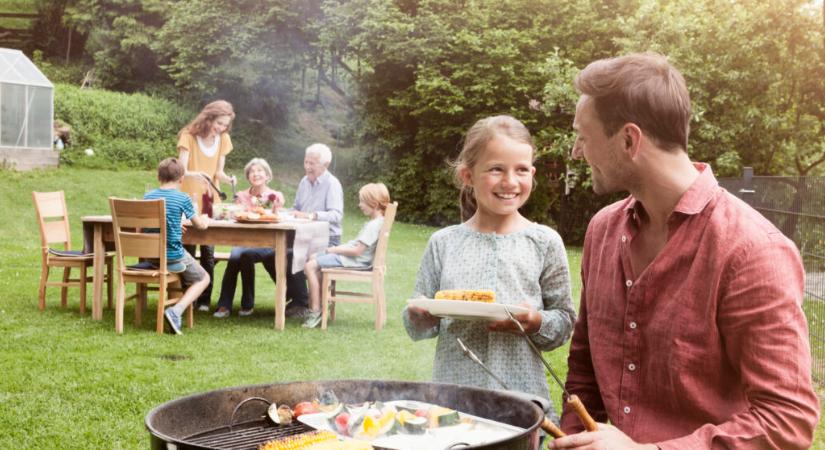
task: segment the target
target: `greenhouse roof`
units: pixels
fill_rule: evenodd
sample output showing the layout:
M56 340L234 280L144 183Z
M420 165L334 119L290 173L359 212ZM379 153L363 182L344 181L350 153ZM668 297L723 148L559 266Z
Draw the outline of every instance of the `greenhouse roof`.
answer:
M0 48L0 83L10 83L48 87L53 87L52 83L45 76L32 62L28 57L19 50Z

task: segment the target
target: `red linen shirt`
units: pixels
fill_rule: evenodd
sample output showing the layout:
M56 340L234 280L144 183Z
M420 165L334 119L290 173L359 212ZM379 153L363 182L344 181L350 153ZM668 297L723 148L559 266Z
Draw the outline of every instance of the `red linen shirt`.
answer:
M669 239L664 248L639 276L632 272L630 244L638 232L641 204L631 197L602 209L591 221L586 235L582 264L583 286L580 309L571 344L567 390L579 395L596 421L610 422L639 443L655 443L662 449L749 448L808 448L819 413L819 402L811 386L811 362L807 326L801 306L804 294L804 271L796 246L755 210L719 186L709 166L696 164L701 173L669 216ZM561 426L569 434L583 429L574 412L565 408Z

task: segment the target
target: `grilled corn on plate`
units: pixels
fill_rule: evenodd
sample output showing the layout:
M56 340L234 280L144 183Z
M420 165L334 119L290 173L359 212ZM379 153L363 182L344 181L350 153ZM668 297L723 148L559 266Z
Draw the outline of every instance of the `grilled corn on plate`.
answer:
M456 300L471 301L487 303L495 303L495 292L488 290L444 290L436 292L435 297L436 300Z

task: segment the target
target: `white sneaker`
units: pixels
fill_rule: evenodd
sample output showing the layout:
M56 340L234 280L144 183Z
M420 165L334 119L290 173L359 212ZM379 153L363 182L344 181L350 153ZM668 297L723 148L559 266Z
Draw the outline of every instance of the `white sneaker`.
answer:
M305 328L315 328L320 324L322 320L322 316L321 311L315 311L309 310L307 317L302 325Z
M210 308L209 305L202 304L197 307L197 310L201 312L209 312Z
M181 318L171 307L164 310L164 315L167 321L174 332L178 335L182 335L181 326Z

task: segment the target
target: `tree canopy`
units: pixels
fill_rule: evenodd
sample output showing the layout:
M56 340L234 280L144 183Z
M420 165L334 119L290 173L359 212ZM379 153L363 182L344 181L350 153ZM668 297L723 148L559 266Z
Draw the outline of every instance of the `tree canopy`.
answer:
M446 161L457 155L463 133L480 117L504 113L518 117L532 130L537 144L538 187L524 210L531 219L554 223L568 240L579 240L589 216L608 200L591 195L586 165L569 159L572 137L571 125L577 96L571 82L576 72L595 59L642 51L657 51L667 56L686 77L694 107L689 153L693 159L711 163L718 177L738 174L743 166L753 166L758 174L821 174L825 155L825 55L822 10L815 2L794 0L405 0L237 0L228 2L152 0L62 0L41 6L62 11L60 27L74 30L85 44L85 54L106 86L123 90L149 90L198 101L219 95L244 106L247 117L282 127L305 94L323 83L339 90L356 114L351 127L359 155L360 181L387 181L403 206L398 213L404 220L440 224L458 221L457 193Z

